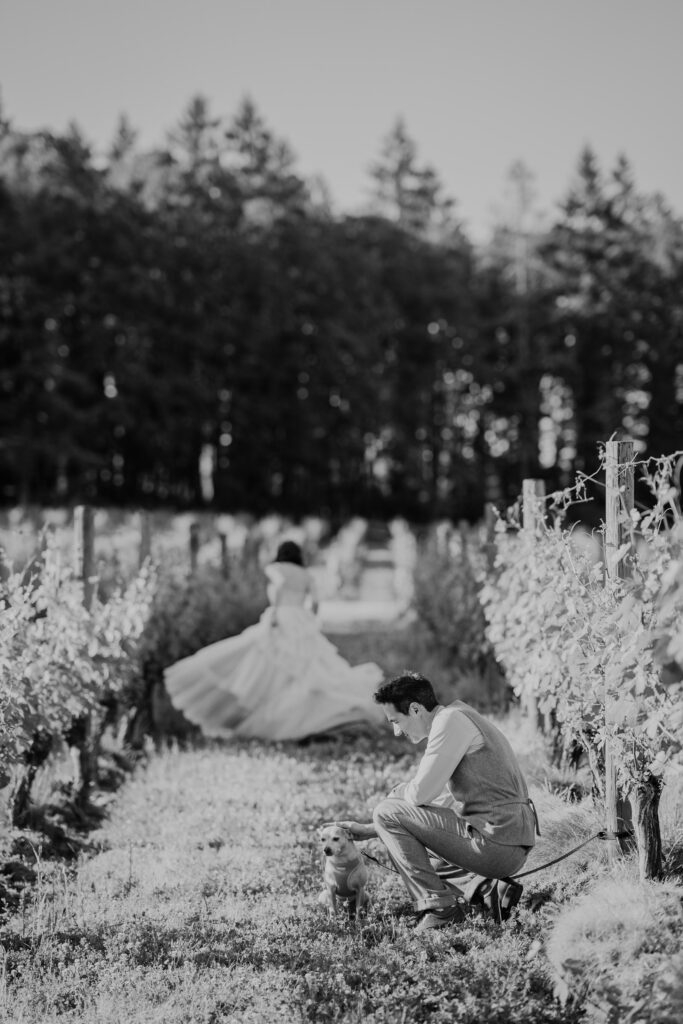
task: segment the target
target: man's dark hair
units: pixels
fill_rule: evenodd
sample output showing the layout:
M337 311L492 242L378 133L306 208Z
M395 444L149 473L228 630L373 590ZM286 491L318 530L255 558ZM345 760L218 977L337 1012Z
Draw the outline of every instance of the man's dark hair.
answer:
M374 701L381 705L392 704L399 713L406 715L412 702L422 705L427 711L432 711L439 703L430 681L417 672L405 672L380 685L374 695Z
M286 540L279 545L275 558L275 562L287 562L301 566L303 565L303 558L300 546L295 542L290 540Z

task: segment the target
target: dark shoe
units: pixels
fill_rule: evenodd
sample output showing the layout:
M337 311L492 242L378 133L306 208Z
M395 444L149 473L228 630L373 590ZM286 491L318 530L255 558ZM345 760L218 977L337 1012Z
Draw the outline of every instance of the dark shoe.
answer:
M453 924L461 924L466 918L466 913L459 903L453 905L429 911L423 913L415 928L416 933L423 933L429 930L441 928Z
M478 889L475 898L499 925L508 920L512 911L520 901L523 891L523 886L509 879L491 879L485 881Z

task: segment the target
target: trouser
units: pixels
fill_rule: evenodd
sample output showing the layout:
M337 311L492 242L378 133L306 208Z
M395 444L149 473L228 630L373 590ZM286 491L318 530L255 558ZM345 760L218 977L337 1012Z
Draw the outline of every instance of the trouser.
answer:
M530 847L522 846L505 846L488 839L450 808L435 805L415 806L402 799L390 797L382 801L375 809L373 817L377 833L382 840L417 909L450 906L460 898L470 901L483 880L493 878L504 878L519 870L525 862ZM451 865L460 871L443 870ZM438 871L449 874L448 882Z

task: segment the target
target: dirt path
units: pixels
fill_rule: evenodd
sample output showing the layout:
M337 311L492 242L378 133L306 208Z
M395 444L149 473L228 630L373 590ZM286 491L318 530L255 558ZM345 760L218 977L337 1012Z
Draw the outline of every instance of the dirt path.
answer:
M363 556L357 591L354 596L345 598L337 597L324 599L320 606L320 617L323 630L329 634L352 634L391 629L400 624L406 611L406 601L397 595L395 584L395 567L390 548L385 545L367 545Z

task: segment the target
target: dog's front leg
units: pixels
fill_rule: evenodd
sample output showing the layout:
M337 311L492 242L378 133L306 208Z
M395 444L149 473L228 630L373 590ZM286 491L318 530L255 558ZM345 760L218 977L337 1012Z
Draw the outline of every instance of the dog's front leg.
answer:
M356 890L355 899L355 915L357 919L361 912L365 909L367 902L367 898L365 886L361 886Z
M326 888L328 908L330 917L336 917L337 911L337 907L336 886L332 885L328 885Z

